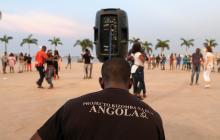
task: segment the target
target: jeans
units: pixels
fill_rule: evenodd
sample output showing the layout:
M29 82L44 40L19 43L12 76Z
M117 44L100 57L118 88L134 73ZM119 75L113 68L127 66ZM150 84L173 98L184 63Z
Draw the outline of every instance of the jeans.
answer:
M133 92L136 94L140 94L140 93L143 89L143 93L146 94L146 89L144 79L144 68L139 66L136 71L136 72L132 74L133 80Z
M45 75L45 73L44 66L36 66L36 68L39 73L40 78L39 79L37 82L38 85L41 86L43 82Z
M47 68L45 77L48 83L48 84L52 85L52 77L54 76L55 68L52 66L48 66L48 68Z
M200 65L192 65L192 72L191 79L191 83L193 83L195 74L196 74L196 83L198 83L198 81L200 73Z

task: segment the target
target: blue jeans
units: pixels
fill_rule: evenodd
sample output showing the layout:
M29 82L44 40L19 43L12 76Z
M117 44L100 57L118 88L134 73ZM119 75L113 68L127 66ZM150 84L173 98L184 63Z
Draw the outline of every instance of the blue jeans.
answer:
M196 83L197 85L200 73L200 65L192 65L192 69L191 82L192 84L194 81L194 77L196 73Z
M136 71L136 72L132 74L133 80L133 92L136 94L140 94L140 93L143 89L143 94L146 94L146 89L144 79L144 68L139 66Z

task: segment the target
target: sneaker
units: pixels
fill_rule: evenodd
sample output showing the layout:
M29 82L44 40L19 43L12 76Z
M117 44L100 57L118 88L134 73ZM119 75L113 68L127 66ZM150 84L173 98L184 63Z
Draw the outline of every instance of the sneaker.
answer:
M205 88L210 88L210 85L205 85Z

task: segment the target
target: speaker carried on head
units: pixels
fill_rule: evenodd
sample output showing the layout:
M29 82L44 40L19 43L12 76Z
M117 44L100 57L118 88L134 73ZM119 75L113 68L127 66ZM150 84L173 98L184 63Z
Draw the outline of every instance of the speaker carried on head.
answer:
M109 59L109 58L116 57L125 58L127 54L128 50L129 29L128 26L128 20L126 12L120 9L103 9L99 11L98 11L96 15L96 20L94 30L94 42L96 46L96 54L99 61L103 62Z

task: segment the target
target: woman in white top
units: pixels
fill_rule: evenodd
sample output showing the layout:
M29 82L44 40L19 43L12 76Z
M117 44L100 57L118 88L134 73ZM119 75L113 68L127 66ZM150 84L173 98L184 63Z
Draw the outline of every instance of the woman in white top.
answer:
M145 59L143 54L141 50L141 46L140 43L134 43L133 47L132 48L132 52L134 60L134 64L131 69L132 76L133 80L133 91L134 93L137 97L141 98L140 92L143 91L143 96L145 99L146 95L146 91L144 79L144 65Z
M205 87L208 88L210 87L211 80L210 75L212 70L214 66L215 58L215 56L212 52L212 48L211 46L207 46L205 49L205 54L206 52L204 60L204 79L206 83Z
M8 61L10 69L10 73L14 73L14 68L16 63L16 59L13 53L10 53L9 58L8 56Z

